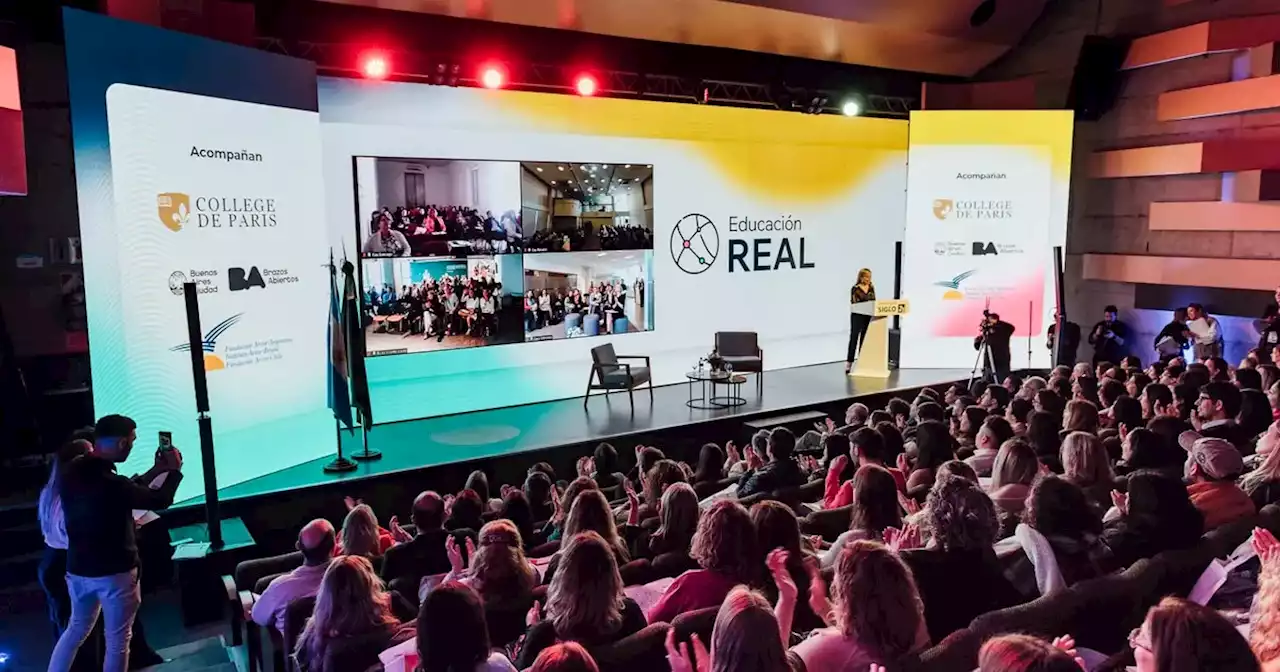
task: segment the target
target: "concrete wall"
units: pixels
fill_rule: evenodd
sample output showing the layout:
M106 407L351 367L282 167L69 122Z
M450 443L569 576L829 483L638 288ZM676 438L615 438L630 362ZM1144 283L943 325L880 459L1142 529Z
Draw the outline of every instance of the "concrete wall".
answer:
M1167 122L1155 121L1156 96L1166 91L1230 81L1233 54L1215 54L1152 66L1124 73L1119 97L1111 111L1095 122L1076 123L1066 266L1067 312L1086 329L1099 317L1103 306L1114 303L1135 330L1140 350L1133 352L1148 361L1152 356L1149 344L1168 316L1134 311L1134 284L1081 280L1081 254L1097 253L1236 258L1280 258L1280 232L1150 231L1147 225L1147 206L1155 201L1210 201L1220 199L1222 175L1214 174L1099 180L1085 178L1087 156L1094 151L1214 139L1280 138L1280 111ZM1280 3L1260 0L1191 0L1168 8L1163 0L1060 0L1049 7L1021 44L980 74L979 79L995 80L1034 76L1040 79L1039 102L1042 107L1062 107L1084 36L1089 34L1134 38L1211 19L1280 12ZM1225 320L1228 356L1238 359L1257 336L1248 320Z

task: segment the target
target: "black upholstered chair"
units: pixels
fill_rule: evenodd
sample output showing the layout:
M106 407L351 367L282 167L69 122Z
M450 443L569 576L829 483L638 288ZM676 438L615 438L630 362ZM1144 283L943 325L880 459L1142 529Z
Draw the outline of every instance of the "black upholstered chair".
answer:
M616 354L611 343L592 348L591 353L593 361L584 398L584 408L586 409L592 390L606 390L606 398L611 392L624 390L628 392L630 403L634 406L634 388L648 384L651 401L653 394L649 356L621 356ZM635 366L629 363L620 362L620 360L644 360L644 366Z
M763 353L758 344L758 338L756 332L715 332L715 349L725 363L731 365L734 372L752 372L757 373L757 388L758 392L762 390L763 367Z

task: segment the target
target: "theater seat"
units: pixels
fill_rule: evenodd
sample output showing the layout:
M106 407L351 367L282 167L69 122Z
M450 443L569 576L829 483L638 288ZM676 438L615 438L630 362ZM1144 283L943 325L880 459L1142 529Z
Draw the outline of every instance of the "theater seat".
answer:
M852 505L842 507L812 512L800 520L800 528L803 535L819 535L828 541L834 541L839 535L848 530L851 524L853 509Z
M653 570L650 559L645 558L630 561L618 569L624 586L642 585L661 577L655 576Z
M645 672L668 669L665 650L665 639L672 626L665 623L654 623L629 636L611 644L591 647L589 652L601 670L616 670L620 672Z
M664 578L672 578L677 577L685 572L699 567L696 561L692 559L687 552L671 552L658 555L653 559L651 564L653 580Z
M714 481L705 481L694 484L694 490L699 500L701 500L711 496L738 482L741 478L740 475Z
M316 597L307 597L290 602L286 608L284 622L284 631L281 635L282 653L288 670L293 672L294 668L290 662L290 654L297 649L297 642L305 626L307 620L314 612Z
M677 642L689 642L692 635L697 634L703 643L710 647L712 630L720 606L714 606L679 614L670 625L675 632L675 638Z

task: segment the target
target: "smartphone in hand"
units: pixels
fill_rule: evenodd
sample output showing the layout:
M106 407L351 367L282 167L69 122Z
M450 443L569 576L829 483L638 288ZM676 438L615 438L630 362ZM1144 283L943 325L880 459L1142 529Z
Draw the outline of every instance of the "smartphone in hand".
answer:
M159 450L167 452L173 450L172 433L168 431L159 431Z

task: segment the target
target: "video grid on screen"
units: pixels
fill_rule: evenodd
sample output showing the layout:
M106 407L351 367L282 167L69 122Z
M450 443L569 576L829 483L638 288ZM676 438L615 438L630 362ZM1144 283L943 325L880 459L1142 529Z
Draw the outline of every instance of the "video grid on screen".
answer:
M652 281L653 215L653 167L646 164L565 163L408 158L354 157L354 165L366 347L368 357L653 330Z

